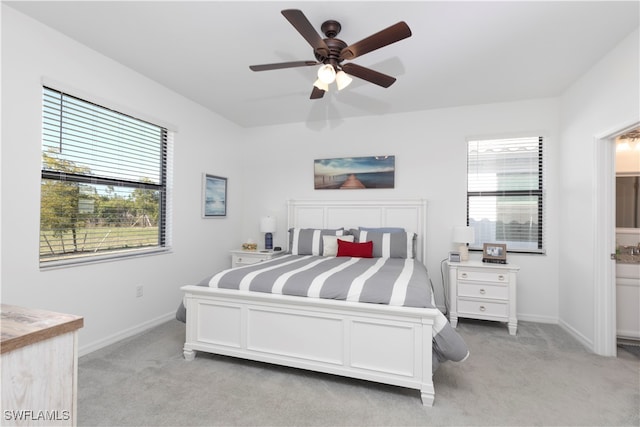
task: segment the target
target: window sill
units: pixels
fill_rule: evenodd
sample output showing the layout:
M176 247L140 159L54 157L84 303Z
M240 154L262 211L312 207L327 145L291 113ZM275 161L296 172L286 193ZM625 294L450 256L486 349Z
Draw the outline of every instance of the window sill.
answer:
M160 255L172 253L172 248L157 248L155 249L138 250L134 252L121 252L108 255L70 259L40 263L39 267L41 271L45 271L66 268L90 265L95 264L119 261L129 260L144 257Z

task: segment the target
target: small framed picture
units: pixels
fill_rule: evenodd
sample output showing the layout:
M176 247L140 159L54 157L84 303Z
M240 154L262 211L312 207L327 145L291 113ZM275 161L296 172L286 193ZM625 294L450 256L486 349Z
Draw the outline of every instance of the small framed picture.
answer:
M206 174L203 174L202 193L202 214L204 218L225 217L227 210L227 178Z
M482 261L485 262L499 263L506 264L507 251L506 244L490 243L483 243L483 257Z

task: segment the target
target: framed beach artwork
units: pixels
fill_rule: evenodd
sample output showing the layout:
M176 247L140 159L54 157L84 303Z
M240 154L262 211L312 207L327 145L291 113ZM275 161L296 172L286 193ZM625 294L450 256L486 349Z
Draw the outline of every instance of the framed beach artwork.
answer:
M395 184L395 156L389 155L384 156L352 157L314 160L314 189L387 189L394 188Z
M226 217L227 197L227 178L212 175L204 173L203 175L202 192L202 214L204 218L222 217Z

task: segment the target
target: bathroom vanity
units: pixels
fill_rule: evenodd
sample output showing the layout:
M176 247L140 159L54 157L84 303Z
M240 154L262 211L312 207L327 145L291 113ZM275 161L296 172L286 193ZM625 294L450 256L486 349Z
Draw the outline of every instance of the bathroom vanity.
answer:
M618 244L616 255L616 290L617 334L618 338L625 339L640 340L640 247L637 246L640 239L640 229L617 229L616 233Z

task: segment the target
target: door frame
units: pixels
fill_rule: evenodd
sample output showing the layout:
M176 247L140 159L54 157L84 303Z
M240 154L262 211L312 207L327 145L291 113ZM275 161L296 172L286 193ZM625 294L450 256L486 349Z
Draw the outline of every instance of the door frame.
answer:
M617 356L616 292L615 271L615 262L610 255L615 252L615 178L616 174L615 163L615 139L621 135L640 125L640 121L636 119L625 122L614 128L596 135L594 147L595 171L594 181L595 195L594 201L595 227L593 263L594 267L594 334L593 351L597 354L605 356Z

